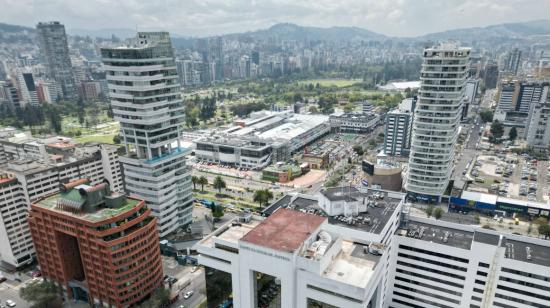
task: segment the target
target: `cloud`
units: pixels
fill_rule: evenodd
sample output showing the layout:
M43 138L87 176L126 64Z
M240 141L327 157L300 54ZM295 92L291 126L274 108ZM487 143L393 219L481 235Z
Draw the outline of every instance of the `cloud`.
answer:
M0 0L0 21L9 23L33 26L39 21L52 20L59 20L70 29L133 28L156 30L167 30L177 34L200 36L234 32L248 31L268 27L277 22L291 22L303 25L326 27L333 26L356 26L389 35L400 36L411 36L457 28L548 18L547 14L550 10L550 0L447 0L443 1L423 0L232 0L88 0Z

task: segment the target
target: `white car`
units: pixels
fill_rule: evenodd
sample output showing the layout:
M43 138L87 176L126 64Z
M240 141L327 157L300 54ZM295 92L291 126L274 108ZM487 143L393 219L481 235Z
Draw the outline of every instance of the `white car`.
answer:
M16 305L16 303L12 300L6 300L6 305L9 307L15 307Z
M184 299L187 299L191 297L194 293L194 291L189 291L184 294Z

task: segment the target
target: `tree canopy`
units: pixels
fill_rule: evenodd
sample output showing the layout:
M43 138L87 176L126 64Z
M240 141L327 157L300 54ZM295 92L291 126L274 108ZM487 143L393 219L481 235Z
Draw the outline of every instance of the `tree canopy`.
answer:
M19 294L21 298L28 302L32 303L32 308L57 308L62 306L61 299L59 295L59 291L57 286L51 282L45 281L33 281L20 289Z

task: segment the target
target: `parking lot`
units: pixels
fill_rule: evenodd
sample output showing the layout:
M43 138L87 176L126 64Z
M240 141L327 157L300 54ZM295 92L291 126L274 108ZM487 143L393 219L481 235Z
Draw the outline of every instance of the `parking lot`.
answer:
M468 176L472 183L469 186L469 190L475 191L492 193L507 197L524 200L543 202L548 201L548 186L550 179L550 169L547 161L540 161L529 159L528 157L515 154L509 154L499 153L495 155L489 154L478 155L474 161Z

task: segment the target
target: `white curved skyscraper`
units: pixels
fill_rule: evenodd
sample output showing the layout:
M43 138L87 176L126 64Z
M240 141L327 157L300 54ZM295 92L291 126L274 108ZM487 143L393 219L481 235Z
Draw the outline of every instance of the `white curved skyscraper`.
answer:
M436 47L424 49L421 75L421 84L414 116L413 131L409 161L409 172L405 188L410 195L419 197L425 200L439 200L447 188L453 168L454 154L454 147L457 141L462 108L462 103L468 72L468 64L470 53L470 48L458 47L453 44L442 44Z
M184 121L184 108L170 38L168 32L139 32L135 42L121 47L102 49L102 55L114 117L121 124L121 133L128 155L119 158L123 165L126 189L130 195L145 200L148 207L152 209L153 215L157 217L159 234L164 237L192 220L192 205L191 176L185 162L185 150L180 147L181 126Z

